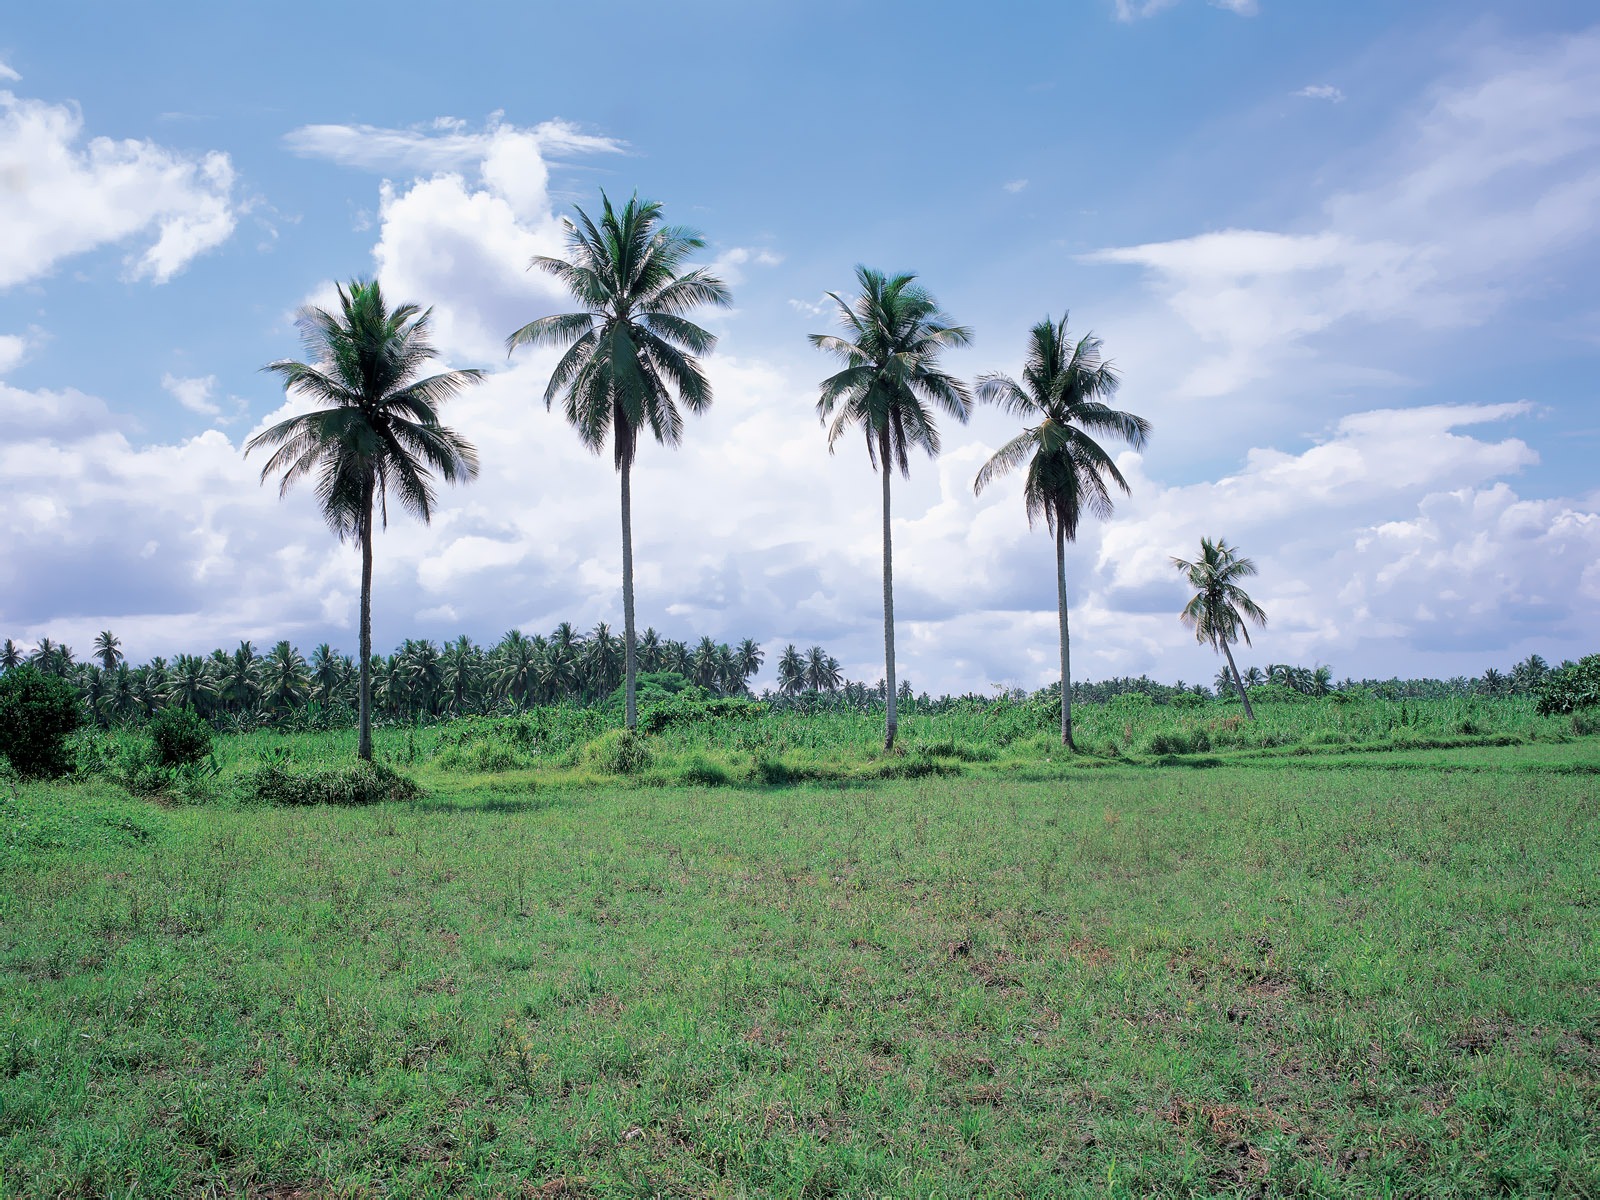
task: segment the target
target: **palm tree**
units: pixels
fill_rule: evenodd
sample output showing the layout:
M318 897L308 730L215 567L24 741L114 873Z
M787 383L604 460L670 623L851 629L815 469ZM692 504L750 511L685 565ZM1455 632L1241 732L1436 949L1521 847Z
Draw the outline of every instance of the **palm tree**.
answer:
M532 693L538 684L539 658L534 643L520 630L514 628L506 633L495 650L499 665L495 681L496 690L525 707L531 702Z
M0 648L0 671L8 671L20 666L23 661L23 649L8 636Z
M482 659L481 652L466 634L462 634L445 648L442 663L442 684L448 695L447 705L453 714L459 716L465 713L469 698L476 690Z
M970 329L952 324L912 273L889 277L860 265L856 272L860 293L851 303L830 292L848 336L810 334L811 344L843 361L843 369L821 382L817 413L828 426L829 452L851 428L861 429L871 462L882 474L883 584L887 692L885 750L893 747L897 726L892 569L890 472L896 464L908 478L910 447L919 446L935 457L941 445L931 404L963 423L969 416L971 400L966 385L938 368L940 352L971 343Z
M1189 585L1198 590L1180 614L1182 622L1194 630L1198 641L1221 649L1226 656L1235 686L1248 719L1255 721L1252 707L1231 652L1230 644L1240 637L1250 645L1248 621L1265 628L1267 615L1238 585L1238 581L1257 574L1253 560L1239 557L1236 548L1229 547L1221 537L1215 541L1202 537L1200 558L1192 562L1175 557L1171 559L1175 567L1186 574Z
M659 443L674 447L681 441L682 419L677 402L698 415L710 405L713 392L695 356L711 352L716 338L685 316L704 303L725 306L731 301L726 285L703 267L683 272L685 260L705 242L689 229L661 224L661 205L632 197L619 213L602 191L603 212L598 226L579 208L576 222L564 217L569 258L537 257L530 264L553 275L569 289L584 311L540 317L509 336L508 351L520 345L553 345L565 348L543 395L548 409L561 394L566 417L587 447L599 454L609 437L621 483L624 631L625 724L631 730L637 727L635 628L630 476L642 430L646 427Z
M115 670L117 664L125 660L120 641L110 630L100 632L94 640L94 657L98 659L103 669L109 672Z
M660 670L661 640L659 635L653 627L648 627L639 638L636 650L636 659L639 670L649 673Z
M740 685L742 689L747 687L747 681L760 672L765 656L759 645L752 638L744 638L735 651L741 680Z
M1103 359L1101 341L1091 333L1073 342L1068 336L1066 316L1057 324L1048 318L1031 328L1022 383L998 372L978 379L978 399L997 404L1026 423L1025 430L1003 446L981 468L974 482L975 494L1004 474L1025 466L1024 500L1030 528L1041 516L1055 539L1061 690L1061 741L1074 749L1071 714L1070 644L1065 559L1065 543L1075 540L1084 510L1103 520L1114 510L1109 483L1128 494L1129 484L1095 435L1118 437L1137 450L1145 446L1151 427L1145 419L1107 405L1121 384L1112 364Z
M242 711L253 708L261 690L260 684L261 660L250 641L244 639L230 657L226 658L219 679L219 691L224 701Z
M1252 666L1245 671L1242 681L1247 688L1262 686L1268 681L1266 676L1259 667ZM1230 675L1222 686L1231 686L1232 680Z
M196 655L180 654L175 661L164 694L168 703L202 712L217 695L216 684L208 663Z
M795 695L805 690L806 661L795 645L791 643L784 648L777 665L779 691L784 694Z
M318 501L325 519L339 540L358 539L362 556L360 611L359 758L371 760L371 593L374 513L387 525L387 501L391 487L403 508L429 524L435 503L435 476L452 483L474 479L478 469L475 448L457 433L439 424L439 405L482 377L478 370L449 371L418 379L419 370L436 356L429 339L430 313L408 303L389 311L377 282L356 281L338 291L339 313L312 306L302 309L298 321L309 363L281 359L265 368L283 379L286 394L302 396L319 406L259 433L247 443L246 454L261 446L276 447L260 477L282 471L280 497L300 478L316 472Z
M329 644L325 642L318 645L314 650L309 663L313 699L325 709L331 707L336 692L341 682L341 665L338 657Z
M280 640L263 660L260 675L264 701L275 708L290 709L298 705L307 695L310 685L306 660L288 640Z

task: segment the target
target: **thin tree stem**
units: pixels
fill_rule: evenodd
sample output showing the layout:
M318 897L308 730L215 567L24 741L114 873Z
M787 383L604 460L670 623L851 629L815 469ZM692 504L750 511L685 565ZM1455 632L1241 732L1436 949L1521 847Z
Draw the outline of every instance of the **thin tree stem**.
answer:
M637 729L636 682L635 611L631 522L631 465L625 458L621 466L621 502L625 660L625 725L629 731Z
M1059 621L1061 682L1061 739L1064 746L1075 751L1072 728L1071 703L1070 643L1065 563L1065 534L1063 526L1058 519L1056 526L1056 551Z
M372 653L371 604L373 561L373 484L370 477L364 486L363 509L360 519L362 566L359 623L359 649L360 657L358 707L359 712L358 759L370 762L373 756L371 726L371 657Z
M891 464L887 426L879 432L880 464L882 475L882 490L884 626L886 667L886 707L885 750L892 750L897 732L897 695L896 691L891 527Z

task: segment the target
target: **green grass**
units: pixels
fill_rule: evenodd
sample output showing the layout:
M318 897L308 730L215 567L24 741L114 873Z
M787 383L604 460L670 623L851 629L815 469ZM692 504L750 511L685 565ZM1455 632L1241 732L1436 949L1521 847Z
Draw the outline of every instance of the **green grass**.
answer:
M1353 751L1346 745L1266 758L1248 745L1159 766L1151 757L1021 780L1031 732L1004 745L915 723L904 732L976 749L960 776L786 787L582 785L587 739L535 755L569 764L462 776L434 763L441 731L384 731L379 747L429 789L422 801L357 809L157 807L103 781L23 786L0 809L0 1181L5 1195L339 1194L364 1195L1144 1195L1266 1190L1278 1194L1600 1194L1600 743L1531 727L1517 746ZM354 741L255 735L221 744L224 781L268 752L306 766L347 756ZM652 747L658 763L736 761L704 736ZM842 751L796 744L777 753L792 762L874 763L868 741Z

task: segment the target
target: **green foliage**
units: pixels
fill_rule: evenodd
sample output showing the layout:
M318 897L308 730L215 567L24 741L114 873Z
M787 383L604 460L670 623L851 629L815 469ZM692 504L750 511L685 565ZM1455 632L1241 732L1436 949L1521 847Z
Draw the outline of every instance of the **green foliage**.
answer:
M157 837L164 827L163 815L146 803L133 801L116 789L98 786L28 784L3 778L5 769L0 766L0 861L11 865L38 857L73 856L141 845Z
M603 734L584 747L581 758L584 764L607 775L630 776L640 774L652 765L653 756L649 747L641 735L627 729L613 729Z
M1585 656L1576 663L1568 662L1551 672L1533 686L1537 704L1537 711L1542 715L1571 713L1581 709L1600 706L1600 654Z
M710 722L730 722L756 720L765 715L768 709L767 704L739 697L704 698L685 692L651 708L640 718L640 732L648 734L657 733L674 726L695 725Z
M707 696L706 691L694 684L686 676L674 671L643 672L636 677L636 705L641 714L649 707L661 704L677 697L702 698ZM625 683L618 685L606 699L603 708L609 715L620 716L625 710Z
M209 757L212 749L213 731L211 725L189 708L170 706L158 712L151 720L148 729L160 764L168 768L197 763Z
M245 776L244 785L247 796L256 803L285 806L325 805L356 806L395 801L410 801L420 796L421 790L413 781L381 763L358 762L345 766L299 771L275 764L262 766Z
M83 713L72 687L64 679L43 673L31 664L0 674L0 753L21 776L29 778L55 777L66 773L72 765L66 739L84 723Z

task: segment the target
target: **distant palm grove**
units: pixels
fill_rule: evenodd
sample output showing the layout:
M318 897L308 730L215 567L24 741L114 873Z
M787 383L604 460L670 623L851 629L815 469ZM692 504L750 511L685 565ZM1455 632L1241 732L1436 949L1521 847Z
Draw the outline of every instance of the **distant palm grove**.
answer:
M693 231L664 223L660 204L632 198L618 209L602 191L598 221L579 207L564 222L568 254L530 262L565 288L576 310L537 318L507 336L507 354L529 346L560 350L541 399L561 413L585 448L613 459L620 503L622 630L602 623L583 633L564 623L546 636L511 629L495 646L409 639L386 657L371 647L374 534L387 524L391 503L427 524L439 502L436 485L471 483L479 469L478 450L440 419L443 405L484 378L480 370L423 371L438 357L430 339L431 311L410 302L391 307L377 282L357 280L338 289L336 308L305 307L297 319L306 360L282 359L267 367L307 409L254 435L244 453L267 452L260 476L286 492L306 480L332 533L361 552L358 646L353 657L322 643L307 655L287 640L128 664L117 636L104 630L84 659L46 637L27 651L6 639L0 670L28 664L72 682L93 718L104 724L136 721L168 705L182 705L221 724L357 723L359 757L372 758L372 720L413 721L556 704L617 706L628 731L637 728L640 702L693 687L718 697L746 696L764 661L758 642L676 641L636 627L631 472L642 440L676 447L684 435L684 416L706 412L713 392L699 362L717 339L688 318L698 309L732 303L724 282L686 260L706 243ZM1136 691L1162 701L1211 695L1208 686L1137 679L1074 684L1070 671L1067 550L1086 514L1105 521L1130 487L1102 440L1142 449L1153 433L1148 420L1110 406L1122 381L1096 336L1069 334L1066 317L1042 319L1028 331L1020 380L992 371L970 385L943 370L942 353L972 343L972 330L953 321L913 274L889 275L861 265L852 295L832 294L841 334L810 334L810 343L839 366L820 382L816 409L830 451L858 436L881 483L884 673L876 683L850 682L824 648L787 646L776 662L777 702L849 705L883 711L885 750L893 749L900 709L950 702L916 695L895 664L891 475L909 475L913 450L940 454L939 420L967 421L974 403L993 404L1024 424L980 469L975 492L1019 473L1026 517L1052 534L1058 612L1060 680L1038 694L1060 707L1060 741L1073 748L1072 705ZM1222 539L1204 538L1197 559L1171 558L1196 593L1178 617L1226 660L1215 687L1254 720L1249 692L1262 687L1315 696L1334 689L1329 668L1279 665L1239 670L1231 648L1268 617L1238 585L1257 568ZM1527 691L1546 673L1536 656L1504 675L1492 669L1476 680L1366 681L1393 698Z
M102 726L137 725L167 706L189 707L221 727L231 729L348 727L356 721L358 668L355 659L324 643L306 654L286 640L262 648L247 640L233 648L130 663L116 634L104 630L86 655L47 637L26 648L8 637L0 646L0 673L30 667L71 683L91 720ZM459 716L507 713L553 704L589 706L615 702L622 680L622 640L603 622L585 633L564 622L547 636L511 630L494 646L481 646L464 635L444 644L408 639L390 655L377 655L370 663L375 714L384 724L425 723ZM1529 695L1551 671L1544 659L1535 654L1505 670L1490 668L1477 677L1335 680L1330 668L1272 663L1240 672L1248 693L1313 697L1361 689L1391 701L1477 696L1490 698ZM647 684L659 692L688 687L716 696L754 696L748 682L764 665L764 654L752 638L733 645L702 637L693 642L664 638L648 627L638 641L638 662ZM886 706L885 683L846 680L837 659L819 645L804 649L789 644L775 662L778 686L758 696L777 707L844 708L880 713ZM1233 699L1234 680L1225 668L1212 683L1159 682L1142 675L1073 684L1072 703L1096 705L1124 695L1142 695L1161 705ZM917 693L902 679L896 693L899 706L918 711L1025 698L1017 689L935 697ZM1054 701L1060 686L1053 684L1031 696Z

